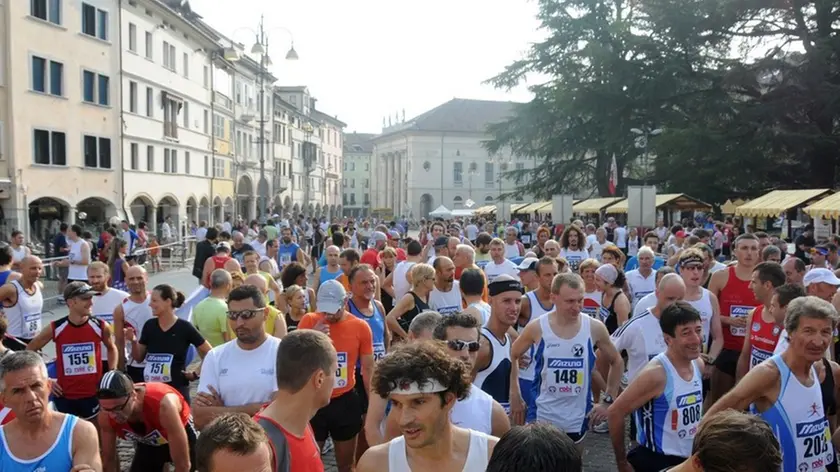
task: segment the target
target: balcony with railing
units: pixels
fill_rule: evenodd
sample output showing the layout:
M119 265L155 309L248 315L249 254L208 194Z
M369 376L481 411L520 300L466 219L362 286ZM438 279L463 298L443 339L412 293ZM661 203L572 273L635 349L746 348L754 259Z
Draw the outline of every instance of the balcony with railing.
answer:
M233 111L233 101L228 97L217 91L213 91L214 98L214 103L219 106L228 110Z
M285 176L277 175L275 174L273 177L273 188L275 193L280 193L285 191L291 188L291 181L289 177Z

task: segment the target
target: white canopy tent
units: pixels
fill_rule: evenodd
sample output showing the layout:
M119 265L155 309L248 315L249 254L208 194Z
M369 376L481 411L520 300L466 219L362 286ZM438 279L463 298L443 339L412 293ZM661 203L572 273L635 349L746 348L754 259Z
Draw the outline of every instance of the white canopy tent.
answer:
M442 205L429 213L429 216L435 218L452 218L452 212L444 206Z
M472 217L474 214L474 210L470 209L456 209L451 211L451 213L453 217Z

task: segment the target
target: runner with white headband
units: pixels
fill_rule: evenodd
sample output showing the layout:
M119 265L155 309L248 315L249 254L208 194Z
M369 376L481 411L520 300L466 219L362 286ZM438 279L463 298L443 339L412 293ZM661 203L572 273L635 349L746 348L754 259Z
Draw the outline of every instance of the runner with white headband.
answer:
M457 401L469 395L471 374L465 363L449 355L442 346L428 342L401 345L377 363L370 391L392 402L392 411L397 417L402 435L386 443L372 447L365 452L355 469L359 472L402 472L436 470L462 470L466 472L485 472L492 451L498 439L483 433L457 427L449 421L450 412Z

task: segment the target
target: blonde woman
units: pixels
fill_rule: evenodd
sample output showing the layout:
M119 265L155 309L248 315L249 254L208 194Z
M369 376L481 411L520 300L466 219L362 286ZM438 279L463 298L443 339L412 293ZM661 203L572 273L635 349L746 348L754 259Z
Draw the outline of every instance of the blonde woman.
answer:
M412 320L420 313L429 309L428 299L431 292L434 288L435 270L431 265L423 263L417 263L410 269L409 274L412 285L411 290L402 297L388 314L386 320L388 328L401 339L407 339L407 331Z
M231 278L231 284L232 290L238 288L243 285L245 276L241 271L236 271L234 272L230 272Z
M601 302L603 294L599 288L595 280L595 272L601 264L596 259L590 258L585 260L580 264L579 269L580 275L584 281L585 289L582 312L594 318L598 318L598 314L601 306Z
M297 329L297 325L307 312L305 292L301 286L297 285L291 285L284 290L284 297L287 302L286 304L285 319L287 328L287 332L291 332Z

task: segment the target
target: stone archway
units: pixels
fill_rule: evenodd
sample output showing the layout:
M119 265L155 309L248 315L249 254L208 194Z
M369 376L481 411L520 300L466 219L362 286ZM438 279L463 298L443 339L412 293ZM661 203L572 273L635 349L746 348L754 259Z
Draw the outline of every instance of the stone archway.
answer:
M209 201L207 197L202 197L199 204L198 213L198 219L199 223L203 221L208 222L208 225L211 218L211 212L210 205Z
M434 198L430 194L426 193L421 196L420 203L420 216L426 218L427 218L430 212L434 209L433 204L434 206Z
M283 211L288 212L292 211L292 201L291 197L287 195L284 199L283 204Z
M161 242L163 243L178 239L180 235L181 220L180 205L176 197L172 195L165 195L158 201L156 228L157 232L161 238ZM165 221L170 227L170 235L162 234L162 225Z
M185 218L188 225L193 223L198 224L198 206L195 197L191 196L187 199L186 208Z
M255 210L252 214L252 203L255 203L255 196L253 183L250 176L247 174L243 174L240 178L237 184L236 190L236 216L245 220L252 220L255 216Z
M103 198L95 197L89 197L79 202L76 206L76 221L86 230L90 231L95 234L97 234L105 229L109 223L109 219L117 215L117 210L114 203Z
M222 223L224 220L224 206L222 200L219 196L215 196L213 203L213 220L214 224L218 223Z
M70 214L70 204L62 199L54 197L41 197L30 202L28 206L29 233L31 242L44 243L45 249L48 245L47 242L52 240L55 235L59 233L61 222L69 222Z
M223 211L223 218L218 222L223 222L229 218L233 218L234 207L234 203L231 197L227 197L224 202Z
M136 224L142 221L151 222L155 209L155 203L147 194L141 194L134 198L129 205L129 217L130 223Z

